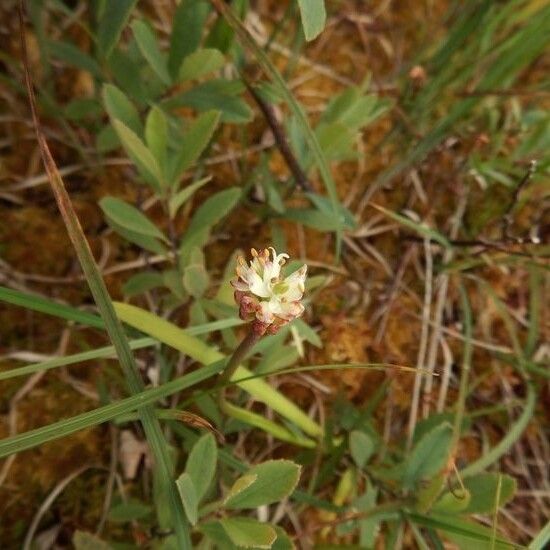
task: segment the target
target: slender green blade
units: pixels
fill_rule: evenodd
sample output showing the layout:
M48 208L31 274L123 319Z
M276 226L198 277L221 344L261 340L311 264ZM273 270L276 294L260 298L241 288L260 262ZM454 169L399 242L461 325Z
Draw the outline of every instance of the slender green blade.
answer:
M66 419L4 439L0 441L0 458L32 448L47 442L61 438L76 432L114 419L119 416L151 404L161 399L197 384L220 372L223 368L223 363L218 362L200 369L163 385L143 391L132 396L79 415Z
M0 286L0 301L23 307L27 309L54 316L96 328L104 329L105 325L100 317L94 314L83 311L76 308L47 299L40 296Z

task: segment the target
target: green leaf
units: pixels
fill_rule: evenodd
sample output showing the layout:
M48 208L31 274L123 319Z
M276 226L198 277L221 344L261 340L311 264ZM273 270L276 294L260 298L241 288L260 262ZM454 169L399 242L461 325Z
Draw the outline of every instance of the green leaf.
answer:
M229 52L234 43L234 31L223 18L218 17L212 29L208 35L205 42L206 46L210 47L214 47L225 53ZM231 0L231 7L234 11L237 17L244 19L249 8L249 0Z
M238 495L243 491L252 485L257 479L257 475L253 474L247 474L238 478L234 483L226 496L226 501L231 499Z
M122 200L115 197L104 197L99 203L101 208L107 217L120 226L136 233L143 235L166 240L166 238L160 230L142 213L138 209Z
M158 186L162 187L163 177L159 165L149 149L145 145L141 139L131 130L119 120L113 120L113 125L126 151L140 172L147 181Z
M116 357L115 349L112 345L99 348L71 355L58 357L41 362L15 368L15 369L4 370L0 372L0 380L46 371L51 369L101 358L112 358ZM129 341L129 345L131 349L140 349L144 347L154 346L155 340L148 338L142 338Z
M186 233L181 243L180 248L182 252L182 262L185 264L191 251L189 247L191 243L195 246L200 247L206 242L210 229L229 213L237 203L241 196L241 190L235 186L215 194L205 201L197 210L192 218ZM200 244L192 241L195 236L200 236Z
M543 528L539 532L531 542L528 547L529 550L542 550L547 547L550 542L550 519Z
M294 491L300 476L300 465L288 460L270 460L253 467L246 473L247 482L255 476L254 480L245 487L242 487L242 482L237 479L236 484L241 484L238 491L231 490L225 501L225 506L230 509L256 508L256 507L277 502L287 497Z
M177 183L183 173L193 165L202 153L208 144L219 122L220 114L218 111L209 111L202 114L191 123L184 135L180 153L176 157L171 179L172 183Z
M162 173L166 172L166 158L168 138L168 122L164 113L160 108L154 106L149 112L146 120L145 133L145 139L148 147L157 162Z
M200 438L194 445L187 460L185 471L192 481L195 488L198 502L202 500L206 494L214 478L217 461L217 447L214 437L211 433L207 433Z
M275 529L270 525L250 518L237 517L220 520L220 523L233 543L240 548L253 548L270 549L275 541L277 536Z
M324 28L326 20L325 0L298 0L304 34L307 41L310 41L314 39L321 33Z
M501 478L501 484L499 498L500 507L513 498L517 485L516 480L510 476L504 474L494 473L482 473L463 480L465 487L471 494L471 500L463 512L467 514L484 514L494 512L497 492L498 479Z
M209 80L169 99L164 102L167 108L172 109L183 107L190 107L199 111L217 110L221 112L221 121L239 124L249 122L253 117L253 111L243 99L238 95L245 89L240 81L232 81L224 79L216 79L214 80Z
M275 529L277 538L271 547L271 550L295 550L296 547L286 532L280 526L273 525L272 527Z
M187 517L192 525L196 525L198 518L198 498L194 484L188 473L184 472L177 478L176 483Z
M339 122L328 124L319 124L315 131L316 136L327 161L339 161L353 159L355 154L354 149L356 141L355 133L349 129L343 124Z
M160 386L139 392L132 396L90 411L65 419L10 437L0 440L0 458L29 449L47 442L61 438L83 429L103 423L140 408L199 383L219 373L224 366L220 363L213 363L198 370Z
M108 60L109 70L118 86L126 93L140 103L147 103L151 101L151 92L149 88L149 80L143 78L142 74L143 64L142 60L135 55L135 47L130 51L119 49L114 50Z
M406 489L411 489L417 482L435 475L443 468L447 460L450 450L453 434L453 430L451 425L447 423L442 423L435 428L424 435L415 446L409 456L404 461L403 484Z
M464 491L460 488L456 488L452 493L448 491L443 494L430 510L430 511L447 514L454 514L463 513L471 501L471 494L468 490Z
M215 548L218 548L226 550L238 550L238 548L231 540L219 521L212 521L199 524L199 530L211 541L215 543Z
M131 499L126 502L113 506L109 513L109 520L115 522L126 522L144 518L150 515L153 511L151 506L147 505L140 501L135 499Z
M171 80L165 59L161 53L158 45L156 37L148 24L140 20L137 20L132 23L131 27L138 46L142 54L149 64L155 73L164 84L168 86L171 84Z
M158 254L164 255L168 252L166 246L161 242L155 238L143 235L129 230L118 224L111 219L106 217L107 222L111 228L125 239L143 249Z
M20 291L0 286L0 301L25 308L34 311L76 322L85 325L101 329L105 328L103 321L100 316L63 304L61 304L34 294Z
M440 531L452 542L456 543L462 550L486 550L489 548L496 550L515 550L518 546L498 536L495 541L495 545L491 547L493 535L492 530L479 524L473 522L459 517L455 515L449 516L442 514L432 514L429 516L424 516L419 514L407 513L408 518L419 525Z
M170 47L168 65L170 72L174 79L176 78L183 59L195 51L199 46L209 9L208 3L202 0L187 0L179 3L174 16L170 41Z
M195 247L190 253L188 262L183 271L183 286L188 293L196 299L200 298L208 288L210 283L210 278L205 266L204 256L201 250Z
M102 89L102 95L104 106L112 121L118 119L123 123L138 136L142 135L143 129L142 124L137 110L133 104L121 90L112 84L105 84Z
M163 287L163 278L160 272L146 271L132 275L123 285L123 292L125 296L132 297L144 293L154 288Z
M106 542L102 540L98 537L90 533L78 530L73 533L72 542L75 550L113 550L111 546Z
M357 430L353 430L349 435L349 446L352 457L356 464L361 470L372 455L375 449L375 444L371 437L365 432Z
M71 43L65 42L58 42L50 41L48 44L48 49L51 55L75 67L88 72L97 77L101 77L101 69L98 63L92 57L81 50Z
M106 3L106 6L98 25L97 40L100 51L104 57L108 57L115 46L134 6L138 0L118 0L114 2L110 1Z
M100 102L94 98L85 98L81 99L75 99L70 101L63 109L63 115L68 119L74 121L81 121L86 118L97 120L103 116L104 109Z
M169 212L171 217L174 217L177 212L182 205L197 191L212 179L212 176L207 176L199 180L198 180L187 186L178 192L170 199L169 204Z
M218 49L206 48L200 49L192 53L185 58L182 63L179 71L178 78L180 81L193 80L197 79L205 75L218 70L222 68L225 62L224 56Z

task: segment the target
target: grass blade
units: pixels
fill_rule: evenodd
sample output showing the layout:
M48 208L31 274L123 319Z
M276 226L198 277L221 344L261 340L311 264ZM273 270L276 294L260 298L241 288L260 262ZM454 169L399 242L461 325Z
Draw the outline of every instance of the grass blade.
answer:
M12 378L35 373L35 372L46 371L51 369L91 360L116 356L116 352L114 346L107 346L79 353L68 356L55 358L41 362L0 372L0 381ZM141 338L129 342L129 345L132 350L139 349L153 345L157 342L151 338Z
M155 388L148 389L132 396L64 420L59 421L43 427L28 431L18 435L0 440L0 458L29 449L50 441L61 438L81 430L112 420L117 417L153 403L158 400L190 387L220 372L224 365L218 362L198 370Z
M94 314L83 311L68 305L58 303L54 301L39 296L0 286L0 301L23 307L23 308L54 316L96 328L104 329L105 325L100 317Z

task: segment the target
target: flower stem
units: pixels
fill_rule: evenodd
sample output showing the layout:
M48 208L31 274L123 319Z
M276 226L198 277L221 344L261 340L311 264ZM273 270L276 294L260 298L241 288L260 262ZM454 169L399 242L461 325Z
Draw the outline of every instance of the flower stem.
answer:
M224 387L229 381L246 355L254 345L258 342L262 335L251 326L250 330L245 338L243 339L230 358L225 368L219 376L218 383ZM223 396L224 389L222 388L219 393Z

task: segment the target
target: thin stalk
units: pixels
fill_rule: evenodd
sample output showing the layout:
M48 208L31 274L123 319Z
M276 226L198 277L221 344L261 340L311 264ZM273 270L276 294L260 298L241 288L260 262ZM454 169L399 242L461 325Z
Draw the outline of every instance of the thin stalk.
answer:
M233 375L248 353L259 340L261 338L261 334L251 328L246 336L235 350L219 377L218 384L224 386L229 382ZM220 393L224 392L222 387L222 389Z
M455 418L454 417L453 442L451 448L455 449L460 437L460 433L465 411L465 403L467 394L469 374L471 366L472 348L472 317L470 305L466 290L462 282L459 287L461 299L461 304L464 317L464 323L465 339L463 363L460 376L459 391L457 402Z

